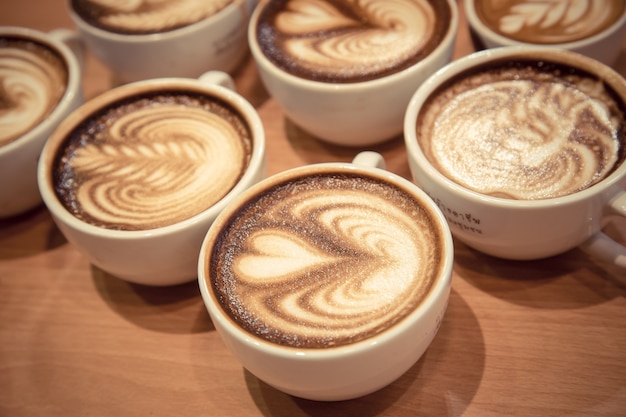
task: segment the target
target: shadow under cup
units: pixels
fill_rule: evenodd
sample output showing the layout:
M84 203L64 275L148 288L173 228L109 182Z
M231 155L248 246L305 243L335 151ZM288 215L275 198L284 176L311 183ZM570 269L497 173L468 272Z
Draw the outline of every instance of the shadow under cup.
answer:
M432 197L444 213L454 236L475 249L497 257L521 260L536 259L556 255L578 246L612 263L626 267L626 250L622 244L612 240L601 231L613 215L626 217L625 193L626 179L626 80L606 65L578 54L551 48L518 46L498 48L475 53L452 63L432 77L415 92L405 115L405 139L411 172L416 183Z
M168 78L143 81L116 88L90 100L74 112L53 132L42 153L38 169L38 181L43 199L57 225L66 238L95 265L113 275L131 282L150 285L171 285L190 281L196 278L198 256L202 240L214 219L233 197L265 176L265 138L261 121L253 107L241 96L227 88L213 83L208 75L225 73L208 73L199 79Z
M223 341L248 371L270 385L291 395L314 400L343 400L366 395L391 383L414 365L435 337L447 306L452 276L453 255L452 238L442 214L430 199L411 182L381 169L337 163L325 163L296 168L273 176L255 185L234 200L216 219L204 241L198 267L198 278L202 297L213 322Z

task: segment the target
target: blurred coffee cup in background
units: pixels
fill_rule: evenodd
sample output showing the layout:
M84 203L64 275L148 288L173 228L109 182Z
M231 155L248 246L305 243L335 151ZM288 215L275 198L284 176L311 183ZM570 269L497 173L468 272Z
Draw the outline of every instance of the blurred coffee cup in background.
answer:
M101 62L113 72L116 82L123 83L158 77L197 77L209 70L233 71L248 53L246 31L249 17L256 2L252 0L228 0L165 2L140 1L127 3L111 0L68 0L70 16L89 49Z
M608 65L614 64L620 52L626 33L626 0L587 0L583 1L571 0L465 0L464 4L468 22L475 40L479 48L490 48L502 46L524 45L554 47L570 50L596 59Z
M83 51L77 34L68 30L60 29L45 33L34 29L19 27L0 27L0 214L0 218L13 216L32 209L42 203L37 184L37 163L42 147L55 127L83 101L82 86L82 73Z

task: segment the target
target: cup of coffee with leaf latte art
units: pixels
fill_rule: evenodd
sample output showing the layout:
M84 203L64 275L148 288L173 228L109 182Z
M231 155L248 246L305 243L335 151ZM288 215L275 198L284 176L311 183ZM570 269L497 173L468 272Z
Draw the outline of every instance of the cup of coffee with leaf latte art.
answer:
M626 80L612 69L596 60L565 50L523 46L497 48L476 53L460 59L441 70L420 87L409 104L405 121L405 140L410 167L415 180L437 203L445 214L454 235L467 244L490 255L513 259L536 259L556 255L578 246L604 260L626 268L626 249L623 243L611 239L601 231L612 216L626 217Z
M41 204L41 199L37 185L37 160L44 144L51 132L68 114L83 102L81 82L83 52L77 34L71 31L60 29L47 33L27 28L15 27L0 27L0 218L9 217L25 212Z
M626 0L465 0L464 5L468 22L475 40L479 47L493 48L501 46L530 45L562 48L583 54L598 60L608 65L614 64L619 54L626 35Z
M382 142L400 134L402 130L402 117L411 94L425 78L450 61L458 25L458 14L456 2L447 0L371 0L358 2L343 0L281 0L260 2L251 19L248 36L250 47L264 85L289 119L309 134L328 142L348 146L364 146Z
M224 72L208 72L198 79L166 78L131 83L108 91L90 100L78 109L55 130L44 148L39 164L38 179L43 199L62 233L96 266L112 275L134 283L153 285L172 285L196 279L197 261L202 240L213 220L229 201L265 175L265 139L261 121L252 106L232 89L232 79Z
M92 53L114 73L114 82L123 83L159 77L197 77L209 70L234 71L247 54L246 32L250 14L255 5L255 0L217 0L197 1L193 0L165 1L144 0L129 2L122 2L115 0L68 0L70 16Z
M255 185L235 199L218 217L205 237L199 261L198 278L202 296L214 324L224 342L250 373L279 390L303 398L326 401L351 399L373 392L393 382L418 361L437 333L447 306L451 282L453 258L452 238L444 217L433 201L410 181L382 169L384 162L379 154L366 152L358 155L352 163L324 163L300 167L277 174Z

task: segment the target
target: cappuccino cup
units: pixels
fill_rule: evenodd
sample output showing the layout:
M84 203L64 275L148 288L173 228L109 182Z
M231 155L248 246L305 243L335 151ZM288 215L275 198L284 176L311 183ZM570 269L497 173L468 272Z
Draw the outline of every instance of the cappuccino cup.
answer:
M303 130L324 141L344 146L366 146L382 142L401 134L403 115L411 95L418 85L431 74L451 60L458 24L457 2L450 0L379 0L364 2L351 2L340 0L281 0L260 2L251 19L248 35L249 46L263 83L270 94L278 103L287 117Z
M142 1L130 3L109 0L68 0L69 15L92 54L113 72L116 82L123 83L153 78L168 77L197 77L209 70L232 72L247 54L246 30L250 14L255 5L255 0L233 0L161 2Z
M198 264L198 279L202 297L215 327L225 344L248 371L266 383L286 393L306 399L327 401L351 399L373 392L393 382L418 361L437 333L447 306L452 277L453 257L452 238L443 215L431 199L411 182L383 169L384 162L379 154L367 152L358 155L352 163L324 163L304 166L285 171L260 182L237 197L216 219L204 240Z
M626 0L554 1L512 0L465 0L464 7L469 25L475 39L485 48L519 45L556 47L580 53L598 60L608 65L614 64L619 54L626 35Z
M626 80L612 69L596 60L565 50L536 47L517 46L481 51L455 61L434 75L416 91L407 109L404 128L409 165L415 182L434 199L445 215L454 236L471 247L493 256L518 260L538 259L560 254L578 246L603 260L624 267L626 263L626 247L601 232L612 216L626 217L626 151Z
M42 148L50 133L68 114L83 102L81 82L82 76L82 52L77 35L70 31L61 29L46 33L32 29L19 27L0 27L0 100L2 107L0 114L0 218L12 217L41 205L41 199L37 185L37 161Z
M265 176L265 138L261 120L252 106L232 89L233 80L224 72L208 72L198 79L168 78L139 81L112 89L88 101L69 116L51 135L42 152L38 168L38 181L43 199L57 225L68 241L86 256L92 264L117 277L133 283L152 285L172 285L187 282L196 278L198 256L203 238L215 217L235 196Z

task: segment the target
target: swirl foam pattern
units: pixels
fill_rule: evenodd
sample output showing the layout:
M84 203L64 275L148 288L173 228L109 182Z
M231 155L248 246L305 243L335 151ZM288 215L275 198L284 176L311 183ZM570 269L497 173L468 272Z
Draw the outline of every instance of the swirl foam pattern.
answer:
M626 4L625 0L511 0L507 1L497 0L476 1L477 11L481 19L498 32L506 36L526 42L551 44L570 42L589 37L605 29L618 20L625 13Z
M64 94L67 83L67 74L63 60L52 51L41 45L26 40L8 39L0 39L0 146L7 144L19 138L37 125L48 115L52 112Z
M90 223L111 229L146 230L169 225L191 217L212 206L234 187L247 166L250 153L250 137L244 123L232 114L222 114L227 108L210 109L195 106L193 101L183 103L149 101L118 115L113 110L84 130L75 146L70 146L61 161L62 167L57 192L70 210L78 217Z
M526 79L522 75L517 79L504 79L485 83L481 75L476 75L472 87L452 88L440 96L441 103L431 106L433 113L425 118L430 129L423 133L431 138L422 142L422 146L431 161L442 174L465 187L483 194L512 199L533 200L564 196L587 188L606 177L616 165L620 149L620 127L624 124L611 114L607 105L612 100L607 94L604 101L591 96L580 88L586 84L590 94L603 91L601 81L583 80L580 84L568 83L556 78L550 80Z
M288 0L266 8L266 14L276 13L274 18L261 17L258 32L259 40L268 58L284 69L306 78L350 82L374 78L379 75L399 71L420 60L434 49L447 30L446 17L438 16L439 11L428 0L367 0L361 1L337 0Z
M403 191L374 179L329 174L280 185L243 208L222 232L218 244L214 247L210 264L213 287L227 313L246 330L273 343L302 348L314 348L339 346L365 339L381 332L403 319L427 296L441 269L441 234L430 213Z
M189 0L176 0L172 1L156 0L73 0L73 7L79 14L92 23L113 32L143 34L168 31L189 25L198 22L215 14L234 1L232 0L209 0L205 1Z

